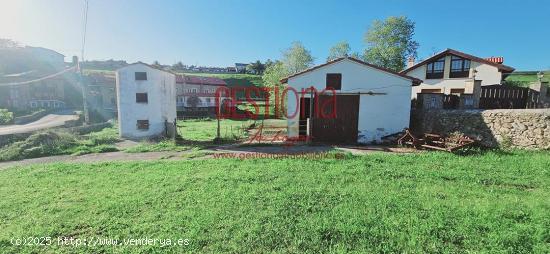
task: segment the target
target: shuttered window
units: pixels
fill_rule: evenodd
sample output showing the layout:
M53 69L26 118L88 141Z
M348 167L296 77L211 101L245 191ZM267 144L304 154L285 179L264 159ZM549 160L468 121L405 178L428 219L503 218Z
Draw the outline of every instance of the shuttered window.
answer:
M149 128L149 120L137 120L137 129L140 130L148 130Z
M135 72L135 80L147 80L147 73L145 72Z
M328 73L326 76L326 89L331 88L335 90L341 90L342 74L340 73Z
M146 93L136 93L136 103L148 103L148 94Z

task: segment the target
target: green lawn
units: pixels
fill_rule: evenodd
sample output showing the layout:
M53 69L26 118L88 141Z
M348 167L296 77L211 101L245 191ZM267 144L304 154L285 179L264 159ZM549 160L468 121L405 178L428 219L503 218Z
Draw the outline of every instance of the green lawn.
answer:
M0 170L0 250L4 253L126 253L197 252L268 253L351 253L417 253L434 252L549 253L550 247L550 152L490 152L468 157L436 152L413 155L374 154L361 157L348 156L343 159L304 160L300 159L271 160L267 159L249 160L217 159L171 162L80 164L53 164ZM60 247L55 243L51 246L13 246L10 240L24 237L71 237L81 240L92 237L123 240L129 238L188 239L188 246L100 246Z
M220 134L222 138L227 141L236 141L248 138L246 130L252 127L256 127L263 124L268 127L285 127L287 123L285 119L267 119L263 121L261 120L240 120L222 119L220 122ZM202 119L200 120L192 120L178 121L178 132L183 139L188 141L205 142L213 141L217 134L217 119Z
M537 74L536 73L516 72L509 75L504 80L508 83L506 84L522 87L529 87L529 84L538 80ZM550 82L550 71L545 71L544 74L543 81L546 82Z
M178 132L183 139L191 141L205 142L214 140L217 135L217 119L202 119L200 120L192 120L178 121ZM230 140L237 140L246 137L245 132L246 128L253 124L254 120L238 120L222 119L220 122L220 134L223 139Z

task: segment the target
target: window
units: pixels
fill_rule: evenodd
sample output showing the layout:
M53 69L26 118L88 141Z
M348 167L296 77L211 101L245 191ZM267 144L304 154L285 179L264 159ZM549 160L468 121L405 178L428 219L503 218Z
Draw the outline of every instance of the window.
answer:
M147 80L147 73L145 72L135 72L135 80Z
M451 69L449 77L452 78L460 78L469 77L470 68L470 64L471 64L470 60L466 59L456 56L451 56Z
M149 121L147 120L137 120L137 129L140 130L148 130L149 128Z
M211 99L210 98L206 98L206 102L209 104L211 101Z
M331 88L335 90L341 90L341 86L342 76L340 73L328 73L326 76L326 89Z
M136 93L136 103L148 103L148 94L146 93Z
M427 64L426 75L426 79L442 79L444 74L445 57L444 59L444 57L432 62Z

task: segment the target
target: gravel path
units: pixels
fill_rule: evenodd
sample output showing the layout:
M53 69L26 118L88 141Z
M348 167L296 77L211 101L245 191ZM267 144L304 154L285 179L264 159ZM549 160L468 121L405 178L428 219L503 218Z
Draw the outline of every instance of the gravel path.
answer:
M251 146L226 145L202 150L205 154L192 159L210 159L214 158L213 153L230 153L236 155L234 158L238 158L239 154L247 153L268 154L284 154L307 153L321 153L330 151L335 149L344 152L349 152L356 155L363 155L375 152L406 153L411 153L418 152L413 149L403 148L394 148L379 146L349 146L343 147L321 146L307 146L303 145L290 147L278 146ZM21 166L61 162L78 163L87 163L117 161L142 161L165 160L188 160L185 154L193 153L192 149L187 151L175 152L171 151L138 153L114 152L80 155L81 156L64 155L27 159L18 161L0 162L0 170L15 166ZM121 144L124 146L133 146L132 142L127 144Z

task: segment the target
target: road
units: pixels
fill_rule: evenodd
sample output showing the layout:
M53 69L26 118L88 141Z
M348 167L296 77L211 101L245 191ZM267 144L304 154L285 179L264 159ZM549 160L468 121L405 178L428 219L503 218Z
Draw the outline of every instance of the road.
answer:
M13 134L22 133L26 133L48 128L56 127L61 126L67 121L72 120L77 120L79 116L72 114L49 114L38 120L33 122L22 125L14 125L0 126L0 135Z

